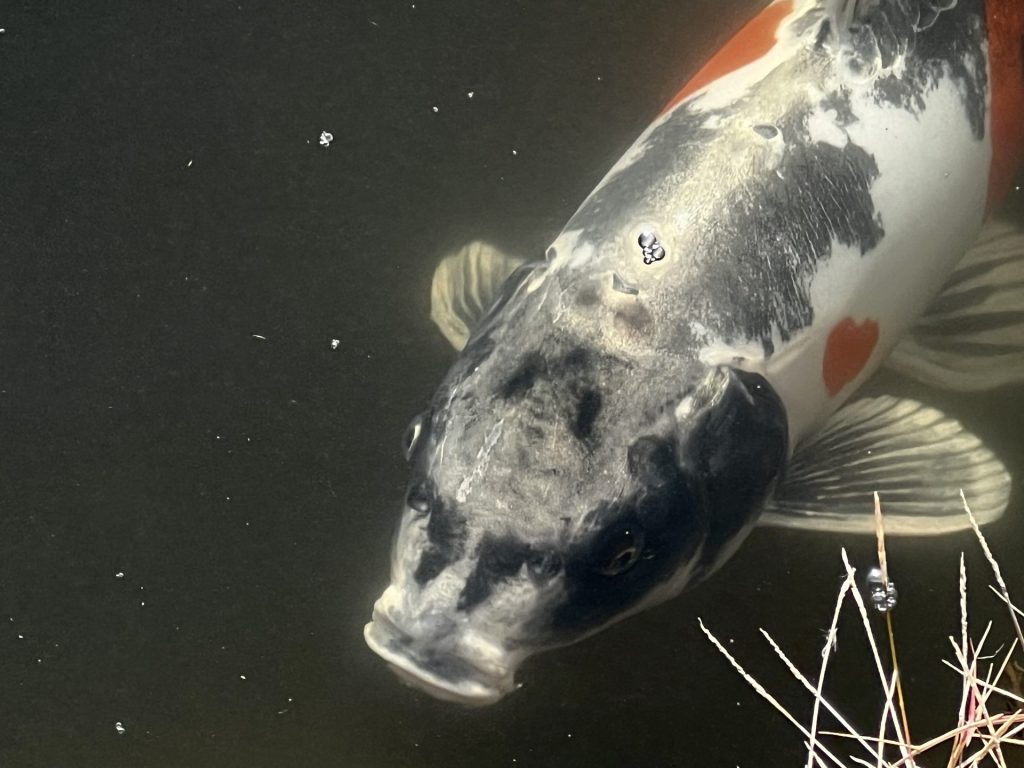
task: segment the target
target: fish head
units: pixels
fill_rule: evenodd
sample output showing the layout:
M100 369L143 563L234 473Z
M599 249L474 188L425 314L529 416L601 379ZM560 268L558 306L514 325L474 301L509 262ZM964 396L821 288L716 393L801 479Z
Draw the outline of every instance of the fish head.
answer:
M407 681L439 698L470 704L491 704L516 688L514 673L524 659L539 651L575 642L624 617L669 598L710 573L748 532L787 454L786 417L780 401L766 381L756 374L694 363L685 378L634 375L628 362L573 345L518 356L514 361L458 364L426 413L414 421L406 441L413 473L393 550L391 584L377 602L364 634L369 645Z

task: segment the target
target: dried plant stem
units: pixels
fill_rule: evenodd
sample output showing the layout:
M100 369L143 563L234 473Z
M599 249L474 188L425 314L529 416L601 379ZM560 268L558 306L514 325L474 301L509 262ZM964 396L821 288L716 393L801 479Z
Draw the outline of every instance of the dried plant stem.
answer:
M1024 652L1024 634L1019 623L1015 612L1012 608L1012 603L998 564L993 555L973 513L970 508L962 489L960 493L964 508L969 518L971 525L995 576L996 580L1006 604L1011 607L1010 616L1020 644L1021 651Z
M848 732L843 735L857 740L874 759L879 759L878 751L872 747L867 739L859 734L856 730L839 711L824 696L820 696L811 682L800 672L767 631L762 628L760 631L772 648L794 676L811 694L819 697L822 704L837 721ZM828 735L836 735L832 733Z
M725 648L717 638L704 624L702 619L698 618L700 628L716 648L730 663L734 668L755 691L775 708L809 740L810 735L809 731L774 697L751 675L747 672ZM823 745L819 745L822 752L837 766L842 768L844 764ZM815 755L816 762L821 766L821 760Z
M993 624L989 622L975 645L968 636L967 579L964 555L959 558L960 638L949 637L955 660L941 662L955 671L963 682L955 728L917 746L912 742L897 656L893 617L887 611L886 624L892 671L887 673L864 600L856 584L856 573L844 549L840 551L847 576L839 589L827 634L816 684L801 673L765 629L759 630L790 672L814 698L809 727L805 727L771 694L746 671L700 620L701 630L750 686L804 735L807 759L805 768L844 768L844 763L827 748L824 736L856 740L869 757L849 755L851 763L868 768L917 768L916 760L928 751L947 743L951 746L946 768L970 768L984 764L1009 768L1004 751L1011 746L1024 747L1024 695L998 685L1017 666L1013 656L1024 648L1024 638L1017 616L1024 614L1012 603L1000 570L965 499L964 507L1000 588L994 592L1007 605L1017 636L1006 649L983 655ZM854 599L885 698L876 738L861 735L823 694L831 655L835 650L840 614L848 596ZM890 587L881 504L875 494L875 523L882 584L887 593ZM1013 713L993 713L990 703L994 693L1020 705ZM822 709L830 713L845 731L827 731L819 728ZM899 749L900 757L892 762L886 760L886 751L893 746ZM890 726L895 738L887 738ZM1010 687L1016 685L1011 675Z
M890 610L886 615L886 624L890 653L903 729L903 737L908 744L912 744L907 713L898 662L894 633L892 613ZM876 490L873 495L878 558L882 576L883 586L887 591L890 585L888 571L883 518L881 508L879 495Z
M842 584L834 609L832 620L826 638L826 642L822 652L822 661L819 673L817 688L814 692L814 703L812 714L810 741L806 768L811 768L817 736L818 722L820 706L823 699L823 687L829 658L835 645L837 628L840 611L846 595L855 582L849 574Z

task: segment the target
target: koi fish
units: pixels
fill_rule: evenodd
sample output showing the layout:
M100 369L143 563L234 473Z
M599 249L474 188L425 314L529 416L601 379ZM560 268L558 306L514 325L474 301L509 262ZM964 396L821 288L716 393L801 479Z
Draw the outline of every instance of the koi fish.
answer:
M957 420L922 402L888 395L857 396L862 386L882 364L937 386L969 392L1024 381L1024 233L990 218L1024 156L1024 5L1016 0L778 0L765 8L692 78L587 197L540 260L527 263L477 241L439 263L432 287L432 317L460 354L425 412L412 421L404 442L412 471L391 564L391 584L376 603L364 638L405 680L442 699L486 705L513 690L516 667L535 652L575 642L708 578L758 524L836 532L873 532L872 491L881 494L889 534L935 535L965 527L959 494L962 488L982 523L999 519L1008 505L1011 478L1002 462Z

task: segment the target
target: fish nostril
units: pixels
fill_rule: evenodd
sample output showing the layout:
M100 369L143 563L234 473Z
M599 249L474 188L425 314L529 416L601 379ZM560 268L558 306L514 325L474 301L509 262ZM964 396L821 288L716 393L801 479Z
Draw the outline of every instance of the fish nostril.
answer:
M422 515L426 515L430 512L433 505L434 495L431 485L425 481L420 481L411 484L407 492L405 502L407 506Z
M527 568L530 575L535 581L543 583L548 581L556 575L563 568L563 562L561 556L554 552L534 552L527 558Z

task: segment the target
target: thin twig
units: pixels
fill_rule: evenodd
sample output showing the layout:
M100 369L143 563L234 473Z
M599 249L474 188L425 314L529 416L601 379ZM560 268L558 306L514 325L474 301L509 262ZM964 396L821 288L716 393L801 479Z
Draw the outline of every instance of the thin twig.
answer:
M876 666L882 688L886 690L886 675L868 617L867 611L859 590L850 590L857 605L865 632ZM900 730L900 726L893 703L890 696L885 703L885 712L890 715L894 726L900 739L900 750L905 758L909 758L908 744L903 734ZM841 548L841 555L848 574L852 576L856 572L850 564L845 548Z
M838 710L826 698L822 696L820 701L846 731L849 737L858 740L873 758L878 758L878 753L870 744L866 738L858 734L856 730ZM794 676L813 695L818 695L814 686L797 668L767 631L761 629L760 631L772 648Z
M904 738L909 745L913 743L910 732L897 655L894 633L892 613L890 609L885 614L890 653L896 684L896 690L903 727ZM883 588L888 592L890 584L888 572L883 519L879 495L877 491L873 495L878 557L882 576Z
M817 687L815 691L810 732L810 743L806 768L811 768L811 764L815 746L820 706L823 696L822 692L829 658L835 643L839 614L846 595L854 583L853 578L848 574L841 587L834 609L832 620L826 638L825 646L822 652L822 661L819 674Z
M715 636L703 623L702 619L698 618L698 622L701 629L720 653L724 656L736 670L757 693L774 707L808 739L811 735L806 728L752 676L747 672L725 648ZM825 747L821 745L821 751L837 765L843 767L843 763Z
M969 506L962 488L960 493L964 508L970 520L971 525L987 559L991 566L997 582L1007 605L1012 606L1012 602L998 564L992 553L975 517ZM1019 640L1022 653L1024 653L1024 634L1019 623L1015 612L1010 610L1010 617Z

